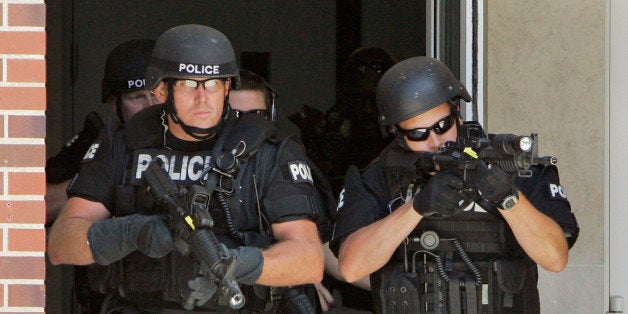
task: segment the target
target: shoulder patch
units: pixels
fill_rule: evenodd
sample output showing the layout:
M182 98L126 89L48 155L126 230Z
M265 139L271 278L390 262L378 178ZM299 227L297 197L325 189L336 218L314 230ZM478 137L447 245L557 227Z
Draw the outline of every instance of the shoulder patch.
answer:
M567 200L567 197L564 188L560 185L553 183L549 183L548 187L548 191L550 199L555 200Z
M313 184L312 172L309 166L306 162L300 161L291 161L287 163L287 168L288 166L287 173L290 175L288 176L292 182L305 182Z
M84 163L93 161L94 158L99 148L100 148L101 142L100 140L95 140L86 152L82 160Z

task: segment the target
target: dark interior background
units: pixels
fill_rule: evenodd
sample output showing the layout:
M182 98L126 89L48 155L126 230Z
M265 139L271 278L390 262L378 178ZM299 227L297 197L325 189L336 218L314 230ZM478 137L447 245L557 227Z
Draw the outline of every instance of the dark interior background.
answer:
M325 111L335 103L336 95L337 72L351 52L361 46L382 48L398 60L425 53L425 0L387 0L371 1L349 0L340 1L324 0L276 1L243 0L233 1L193 0L176 1L162 0L47 0L48 78L47 139L49 157L56 153L63 144L82 128L85 116L91 111L97 111L107 117L111 117L111 110L102 105L100 99L100 88L106 56L111 49L123 41L138 38L156 38L166 30L176 25L192 23L208 25L222 31L232 42L240 65L250 56L268 56L267 78L280 96L277 101L281 127L296 134L299 130L286 118L306 105Z

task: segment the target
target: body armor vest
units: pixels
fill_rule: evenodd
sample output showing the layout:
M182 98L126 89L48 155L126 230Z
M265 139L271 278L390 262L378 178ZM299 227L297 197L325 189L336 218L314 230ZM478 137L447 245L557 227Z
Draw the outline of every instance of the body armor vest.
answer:
M155 208L153 200L140 179L141 159L162 158L169 162L171 179L175 172L179 182L197 181L198 169L203 170L212 159L231 158L234 168L232 173L220 177L215 190L210 213L217 224L212 230L220 242L231 248L243 245L265 248L272 244L269 224L259 226L264 214L257 204L247 204L256 200L254 188L241 184L242 178L254 174L259 164L273 161L276 149L263 149L270 143L278 143L275 128L271 123L263 119L229 120L234 124L224 143L224 152L228 152L227 157L222 154L214 156L209 152L178 153L164 148L163 126L159 123L162 112L160 106L152 106L150 110L142 112L146 119L142 124L127 125L125 133L133 136L115 136L111 143L115 158L117 183L115 198L115 216L122 216L137 213L148 215L165 213ZM92 265L89 274L91 288L102 293L113 293L141 308L156 309L165 301L181 303L182 295L189 290L187 282L198 275L200 266L198 262L175 251L160 259L149 258L135 251L123 259L108 266ZM272 306L271 297L277 297L277 292L268 289L242 285L241 288L247 299L245 309L259 311L267 310ZM215 310L217 293L206 305ZM248 207L257 208L256 214L241 209ZM249 158L255 154L262 154L257 158Z
M419 224L400 246L387 265L370 276L375 310L380 313L509 313L513 307L513 294L520 293L528 276L530 281L537 279L535 274L528 274L530 265L536 270L536 265L527 258L513 257L510 252L519 248L510 230L502 218L483 209L477 203L473 203L462 212L447 219L423 218ZM380 216L385 217L402 204L410 200L430 176L419 172L415 165L419 156L392 143L374 163L380 163L379 167L371 167L363 173L362 179L366 189L374 193L380 204L387 204L381 208ZM385 179L389 183L387 191L377 187L377 182Z

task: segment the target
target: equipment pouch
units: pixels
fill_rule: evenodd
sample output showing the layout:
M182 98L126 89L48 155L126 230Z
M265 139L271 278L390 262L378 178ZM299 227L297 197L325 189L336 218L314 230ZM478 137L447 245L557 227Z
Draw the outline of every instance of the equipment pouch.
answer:
M416 287L406 276L403 269L403 265L397 265L385 270L381 274L381 283L378 291L377 292L381 301L380 308L375 310L379 313L385 314L390 313L420 313L419 293Z
M525 262L518 260L509 260L499 259L495 261L495 265L496 275L499 287L503 292L516 294L520 292L524 286L526 279L526 273Z

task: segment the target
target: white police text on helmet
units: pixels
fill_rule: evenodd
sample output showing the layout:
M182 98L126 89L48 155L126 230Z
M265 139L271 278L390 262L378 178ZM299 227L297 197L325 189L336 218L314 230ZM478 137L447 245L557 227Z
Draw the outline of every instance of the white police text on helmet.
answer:
M313 181L310 166L303 162L298 161L294 162L289 162L288 164L291 176L294 182L308 182L313 183Z
M220 74L220 65L208 65L190 64L180 63L178 71L190 74L205 75L216 75Z
M137 79L133 80L128 80L127 83L127 88L130 89L140 88L144 88L146 84L145 83L145 79Z

